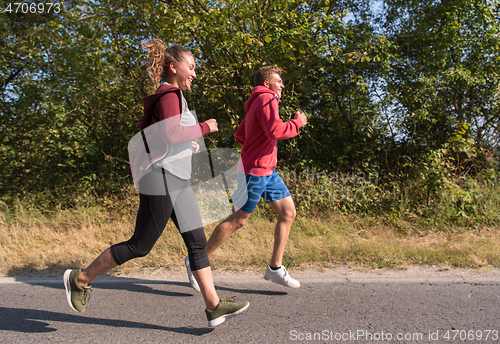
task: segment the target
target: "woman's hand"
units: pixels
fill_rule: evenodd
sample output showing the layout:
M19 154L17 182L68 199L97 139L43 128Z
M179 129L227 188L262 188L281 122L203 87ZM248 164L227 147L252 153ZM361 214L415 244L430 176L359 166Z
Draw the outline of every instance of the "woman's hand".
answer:
M199 144L194 141L192 141L192 149L193 153L197 153L198 152L200 148Z
M210 129L210 133L219 131L218 130L217 121L214 119L210 119L204 122L208 124Z

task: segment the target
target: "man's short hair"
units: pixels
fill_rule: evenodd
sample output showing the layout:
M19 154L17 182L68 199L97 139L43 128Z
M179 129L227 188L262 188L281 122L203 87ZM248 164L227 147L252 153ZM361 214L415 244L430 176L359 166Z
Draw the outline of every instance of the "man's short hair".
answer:
M264 66L259 69L255 74L255 86L262 85L263 85L264 81L266 81L270 82L271 78L273 74L276 74L280 76L282 72L280 68L276 66Z

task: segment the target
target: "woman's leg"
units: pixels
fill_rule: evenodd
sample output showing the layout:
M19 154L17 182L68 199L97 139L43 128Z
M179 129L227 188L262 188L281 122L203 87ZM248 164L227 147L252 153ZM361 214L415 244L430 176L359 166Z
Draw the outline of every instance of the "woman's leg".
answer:
M80 285L87 286L98 276L129 260L147 255L161 235L168 221L173 210L172 202L168 193L167 185L163 174L160 172L152 171L141 182L140 191L144 192L162 184L165 186L165 195L153 195L140 193L140 204L136 219L136 223L133 236L127 241L112 246L107 249L86 268L80 274L77 280Z
M206 248L207 242L203 227L182 233L181 234L188 250L188 254L192 271L193 274L197 281L204 299L207 309L212 310L216 308L220 300L215 290L211 268L209 264ZM172 214L172 218L175 224L177 222L175 210Z
M171 217L182 236L188 251L190 265L192 272L198 283L206 304L206 308L213 311L219 303L220 299L215 290L212 273L207 253L207 241L195 196L188 181L181 192L179 193L175 201L175 205Z
M179 230L188 249L189 263L193 276L197 281L205 301L206 308L205 312L208 320L208 326L217 326L233 316L237 315L246 310L249 306L249 302L238 302L237 298L221 299L218 296L214 286L212 273L207 253L207 242L201 218L194 194L187 181L186 186L176 199L174 209L172 213L172 219Z
M97 258L84 270L80 274L77 279L78 283L82 286L88 286L91 282L94 279L101 274L106 272L112 269L118 265L114 260L112 256L110 248L108 248Z
M220 299L215 289L211 270L211 266L198 270L191 271L192 272L199 284L201 292L203 296L205 303L207 309L212 310L216 308L219 303Z

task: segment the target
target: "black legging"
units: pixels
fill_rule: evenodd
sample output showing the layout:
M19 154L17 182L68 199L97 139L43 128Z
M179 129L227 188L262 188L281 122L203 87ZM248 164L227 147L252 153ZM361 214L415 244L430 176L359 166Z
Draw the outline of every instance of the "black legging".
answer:
M139 184L140 202L134 233L129 240L110 247L111 253L116 263L120 265L133 258L146 256L150 251L162 233L170 217L181 234L187 248L191 269L196 271L210 266L206 248L207 242L195 197L188 180L179 179L161 168L156 168L140 180Z

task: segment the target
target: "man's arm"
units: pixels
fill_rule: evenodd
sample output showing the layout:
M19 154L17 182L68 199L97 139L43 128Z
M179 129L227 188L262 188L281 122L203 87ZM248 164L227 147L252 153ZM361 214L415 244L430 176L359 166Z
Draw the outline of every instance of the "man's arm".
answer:
M245 141L245 118L244 118L239 125L235 133L235 137L238 142L242 147Z
M268 94L262 96L263 100L263 106L260 118L261 124L267 136L272 139L279 140L291 138L298 135L300 127L305 125L304 121L306 122L304 113L299 113L303 116L299 116L296 112L295 118L284 123L279 116L278 101L271 95L266 95Z

